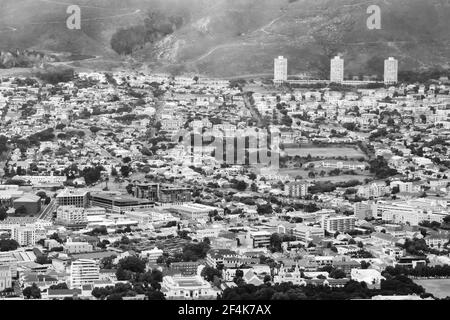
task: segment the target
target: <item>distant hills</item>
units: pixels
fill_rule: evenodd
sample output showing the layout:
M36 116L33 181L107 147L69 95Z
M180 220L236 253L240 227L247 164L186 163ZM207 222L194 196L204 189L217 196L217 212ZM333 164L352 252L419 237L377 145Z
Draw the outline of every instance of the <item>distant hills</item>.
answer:
M130 59L135 65L144 64L155 70L177 73L186 72L226 77L241 75L271 75L273 68L273 58L282 54L289 59L289 71L290 75L328 76L329 58L339 53L346 59L346 76L365 74L381 74L383 70L383 59L391 55L400 60L400 70L421 70L441 68L450 68L450 6L443 0L186 0L60 0L1 0L0 5L0 50L28 49L52 53L65 52L101 57L112 67ZM76 3L82 6L82 30L67 30L65 21L67 5ZM379 5L382 11L382 30L369 30L366 25L368 5ZM156 12L165 18L149 33L145 27L154 22L154 17L149 20L148 12ZM128 57L118 54L119 48L127 48ZM121 40L120 45L111 46L111 38ZM95 66L99 64L99 60L90 65ZM123 39L132 39L130 44Z

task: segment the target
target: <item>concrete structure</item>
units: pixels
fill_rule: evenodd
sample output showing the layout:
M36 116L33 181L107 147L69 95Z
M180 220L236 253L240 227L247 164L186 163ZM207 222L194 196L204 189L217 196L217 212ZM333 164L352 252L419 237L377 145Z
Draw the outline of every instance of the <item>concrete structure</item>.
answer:
M270 241L271 233L266 231L257 231L253 232L250 232L250 238L252 239L254 248L267 247L270 245Z
M311 241L314 237L319 238L323 238L324 236L324 228L312 227L305 225L298 225L294 228L293 233L293 235L300 241L307 243Z
M196 203L186 203L186 204L170 206L170 209L174 210L185 218L194 220L203 219L208 219L209 214L216 211L219 215L223 214L224 210L220 208Z
M85 208L88 206L89 194L87 191L83 190L69 189L65 189L57 195L56 200L58 205L61 206L70 206L81 207Z
M344 80L344 60L338 56L336 56L331 60L330 69L330 82L335 83L342 83Z
M139 209L145 209L154 207L154 202L149 200L143 199L137 199L132 197L126 196L109 194L103 193L93 194L91 198L91 205L100 207L104 208L108 211L115 213L124 212Z
M100 275L98 263L94 260L84 259L80 259L72 262L70 269L70 282L71 288L80 288L86 284L93 284L97 280L99 280Z
M11 268L8 266L4 265L0 265L0 292L5 290L6 289L12 288L12 275Z
M398 81L398 61L392 57L390 57L384 61L384 83L387 84L396 84Z
M84 253L93 251L93 246L90 244L86 242L74 242L69 238L67 242L64 245L64 251L71 254L76 253Z
M350 231L354 229L355 228L355 224L356 218L353 216L333 215L335 216L329 215L323 215L322 218L321 224L323 229L331 233L339 232L341 233Z
M216 299L218 292L212 288L211 284L198 275L192 276L183 276L178 275L174 276L167 276L163 277L163 281L161 285L161 291L167 299L172 300L199 300L203 299L208 300Z
M354 213L356 218L361 220L368 219L372 218L372 211L371 204L366 202L358 202L354 204Z
M288 79L288 70L287 59L282 56L278 56L280 57L274 59L274 83L278 84L282 83Z
M299 198L304 197L307 195L309 185L304 183L296 182L291 182L285 185L285 195L289 197L295 198Z
M88 219L87 221L87 217L84 207L76 207L74 204L69 206L62 206L58 207L57 211L57 215L56 222L63 225L67 227L76 227L83 228L87 225Z
M24 215L35 215L39 213L41 209L41 199L39 196L31 195L26 195L24 196L19 198L13 201L13 205L14 209L25 208L26 212Z
M157 259L163 255L163 250L159 249L156 246L154 249L142 251L140 255L142 257L140 258L145 258L151 263L156 263Z

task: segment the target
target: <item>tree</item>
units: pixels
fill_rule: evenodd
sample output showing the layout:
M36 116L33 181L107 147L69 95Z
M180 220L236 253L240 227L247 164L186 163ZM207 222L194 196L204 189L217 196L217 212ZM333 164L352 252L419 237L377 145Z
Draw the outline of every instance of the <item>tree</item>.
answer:
M208 281L210 282L213 281L215 276L216 276L220 278L222 277L222 273L218 270L214 268L207 266L202 270L201 275L203 277Z
M91 126L90 129L91 132L95 134L99 132L100 130L101 132L101 128L95 126Z
M105 257L100 260L100 268L103 269L112 269L114 265L113 262L114 261L116 257L114 256L108 256L110 257Z
M237 271L236 269L235 276L237 278L242 278L244 276L244 272L242 270L238 269Z
M15 240L9 239L1 239L0 242L0 252L12 251L17 249L20 245Z
M244 181L241 180L236 183L236 189L240 191L245 191L247 189L248 185L245 181Z
M362 262L361 260L361 269L368 269L371 265L371 264L363 260Z
M0 221L3 221L8 217L6 208L2 207L0 207Z
M98 182L100 180L101 176L101 172L105 170L103 166L97 166L95 167L88 167L84 168L80 175L85 179L87 185L93 184Z
M203 242L197 243L190 243L186 245L183 249L183 251L182 255L183 261L190 262L188 261L192 261L194 262L205 258L208 251L209 251L210 247L204 240Z
M330 273L330 277L334 279L341 279L346 277L346 273L340 269L335 269Z
M64 283L59 283L55 285L50 286L49 289L56 290L68 289L67 283L63 282Z
M281 252L282 250L282 239L280 235L276 233L275 233L271 235L270 240L270 246L272 251L275 252Z
M119 261L118 265L118 269L116 273L117 279L122 281L123 280L129 280L133 277L133 273L143 273L145 270L146 266L146 262L145 260L138 257L133 256L129 256Z
M41 291L34 282L33 285L28 287L23 290L23 295L28 299L40 299L41 297Z
M122 166L120 169L120 171L123 177L128 177L131 171L130 167L128 166Z
M131 162L131 158L128 156L127 156L123 158L123 163L127 164Z
M157 290L150 290L147 292L147 296L148 300L166 300L163 293Z

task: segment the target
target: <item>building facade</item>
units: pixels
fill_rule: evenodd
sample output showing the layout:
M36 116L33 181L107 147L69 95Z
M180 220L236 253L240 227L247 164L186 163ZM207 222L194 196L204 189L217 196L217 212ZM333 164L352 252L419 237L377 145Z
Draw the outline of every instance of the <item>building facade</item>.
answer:
M331 60L330 69L330 82L335 83L342 83L344 80L344 60L338 56L336 56Z
M284 82L287 81L288 77L288 70L287 59L282 56L278 56L280 57L274 59L274 82L279 84Z
M70 269L70 280L71 288L80 288L86 284L91 284L100 279L100 275L99 266L97 262L93 260L87 259L80 259L72 262Z
M398 61L392 57L390 57L384 61L384 83L387 84L396 84L398 81Z

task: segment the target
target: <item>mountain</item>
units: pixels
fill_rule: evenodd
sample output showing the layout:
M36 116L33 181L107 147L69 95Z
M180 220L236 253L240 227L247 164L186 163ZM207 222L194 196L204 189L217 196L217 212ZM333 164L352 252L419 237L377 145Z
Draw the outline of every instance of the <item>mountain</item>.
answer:
M450 7L447 0L196 0L7 0L1 0L0 5L0 50L25 49L61 52L100 56L112 64L124 62L124 58L111 48L111 38L120 30L128 30L128 36L142 31L143 36L131 44L133 61L143 63L157 71L186 72L226 77L242 75L271 75L273 68L273 58L281 54L289 59L289 74L296 75L307 73L313 77L328 77L329 58L339 53L346 59L346 75L371 74L382 74L384 57L393 56L400 60L400 70L420 70L434 68L450 68ZM148 11L156 11L161 15L181 17L182 22L168 32L156 32L149 36L145 28L149 23ZM81 4L82 16L82 30L68 30L64 22L68 16L66 9L69 4ZM365 22L369 16L366 11L370 5L378 5L381 9L381 30L369 30Z

